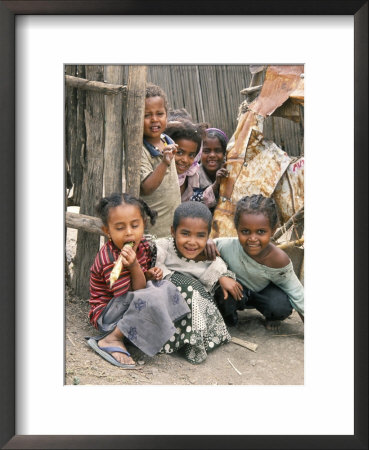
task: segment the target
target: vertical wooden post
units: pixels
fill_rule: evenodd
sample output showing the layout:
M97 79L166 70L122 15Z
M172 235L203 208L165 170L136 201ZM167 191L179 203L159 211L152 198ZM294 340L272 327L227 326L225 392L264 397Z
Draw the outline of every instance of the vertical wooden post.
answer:
M65 210L68 205L68 193L73 184L73 179L71 171L71 159L76 150L77 132L76 122L77 112L77 90L69 87L65 85L65 161L66 165L65 170ZM65 282L67 286L70 286L70 277L68 264L66 254L65 255ZM65 67L65 73L71 75L75 75L77 69L75 65L69 65ZM64 234L65 241L66 243L67 230L65 226Z
M67 152L67 156L70 170L71 180L73 184L73 195L71 200L71 204L76 205L80 205L81 194L83 178L83 169L81 159L81 152L83 154L85 149L86 137L84 118L85 100L86 92L82 90L68 87L66 87L66 95L68 99L68 92L73 92L73 104L70 100L66 105L66 150L70 149L69 159ZM82 77L86 76L84 66L66 66L66 74L71 74L71 67L75 68L75 75ZM73 112L73 116L69 111ZM74 109L72 110L72 104Z
M105 151L104 174L104 180L105 196L112 194L114 192L122 192L122 171L123 149L123 95L120 93L116 95L107 95L105 99L105 116L106 120L105 137ZM105 78L108 83L123 85L123 75L124 67L117 65L115 66L106 66L105 71Z
M76 124L77 110L77 89L69 87L66 84L65 89L65 157L67 165L66 170L66 188L70 190L72 182L71 167L71 163L72 155L76 152L77 130ZM76 65L67 65L65 68L65 73L69 75L76 75Z
M83 173L83 167L82 163L86 146L86 133L85 118L86 96L86 92L82 90L78 89L77 92L77 148L77 152L75 156L74 182L73 197L75 205L80 205L81 193L82 193ZM81 77L81 78L85 77L85 66L81 65L77 65L77 76Z
M86 134L86 149L84 163L83 180L80 207L80 213L93 216L96 203L101 198L103 191L104 120L104 95L97 92L90 91L86 93L86 108L85 112ZM99 249L100 241L100 237L84 231L78 231L77 246L72 283L76 295L87 299L89 295L89 270ZM103 66L86 66L86 78L92 80L103 81Z
M126 183L126 192L139 197L140 187L140 179L139 175L142 149L143 131L143 125L145 101L146 78L147 74L147 66L130 66L128 71L127 94L127 111L124 123L124 133L125 165Z

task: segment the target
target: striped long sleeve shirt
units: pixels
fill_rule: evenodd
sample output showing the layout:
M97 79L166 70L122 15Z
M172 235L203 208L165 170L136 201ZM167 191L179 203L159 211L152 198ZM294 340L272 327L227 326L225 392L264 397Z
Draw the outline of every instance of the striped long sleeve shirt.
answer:
M123 268L119 277L110 290L110 283L109 278L115 262L119 255L120 251L110 240L99 251L90 270L90 305L89 318L91 323L97 328L97 321L104 309L113 297L121 296L130 290L131 278L129 269ZM138 262L144 273L151 267L151 253L149 243L144 239L142 239L136 251Z

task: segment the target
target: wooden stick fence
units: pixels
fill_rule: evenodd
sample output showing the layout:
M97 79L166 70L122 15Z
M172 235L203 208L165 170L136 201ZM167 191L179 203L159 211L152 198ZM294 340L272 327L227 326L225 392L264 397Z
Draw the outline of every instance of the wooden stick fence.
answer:
M116 95L120 93L127 94L127 86L122 85L118 84L113 84L85 79L68 75L65 75L65 81L67 86L76 88L80 89L93 91L108 95ZM113 67L121 68L121 66L109 66L111 71Z
M67 165L71 168L74 192L72 203L80 206L80 214L66 212L66 226L78 229L77 247L71 284L77 296L86 298L89 294L89 270L100 247L101 221L94 217L94 208L99 199L104 195L109 195L114 192L123 192L123 178L127 186L124 191L139 195L139 180L138 173L142 148L143 122L147 66L136 66L128 67L128 86L123 85L124 66L102 66L94 65L79 69L75 66L67 66L65 78L66 88L66 148ZM124 173L123 165L125 158L131 168ZM74 75L84 72L86 79ZM83 131L81 125L81 116L83 120ZM83 139L79 140L79 132ZM104 83L104 77L109 81ZM80 183L75 183L77 177ZM126 113L123 121L124 109ZM77 202L75 196L78 192Z

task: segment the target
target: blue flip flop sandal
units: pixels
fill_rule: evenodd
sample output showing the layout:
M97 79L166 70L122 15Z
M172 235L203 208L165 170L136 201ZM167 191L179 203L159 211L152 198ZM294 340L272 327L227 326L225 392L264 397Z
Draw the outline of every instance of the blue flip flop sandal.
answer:
M123 364L117 361L111 354L113 352L117 352L125 354L128 356L131 356L129 352L126 351L119 347L99 347L96 339L90 338L87 342L90 347L103 358L107 361L116 366L125 369L136 369L136 364Z

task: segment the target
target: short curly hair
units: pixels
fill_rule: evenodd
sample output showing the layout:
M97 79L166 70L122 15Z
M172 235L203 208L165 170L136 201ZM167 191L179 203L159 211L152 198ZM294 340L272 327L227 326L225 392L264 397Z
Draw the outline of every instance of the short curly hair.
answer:
M170 121L187 120L191 121L193 120L192 117L188 111L184 108L179 108L177 109L170 109L168 113L168 122Z
M195 142L197 145L197 149L196 153L198 153L201 147L202 141L205 136L205 130L203 124L194 124L187 120L183 119L175 122L169 122L165 132L175 142L181 139L184 139Z
M208 207L204 204L200 202L192 201L188 201L180 204L176 209L174 213L173 220L173 226L174 232L179 225L181 220L187 218L199 218L203 220L207 224L208 228L208 234L211 230L212 220L212 215Z
M146 91L145 98L157 97L161 97L162 98L164 103L164 107L167 113L168 113L168 109L169 107L167 97L163 89L155 84L149 83L146 86Z

